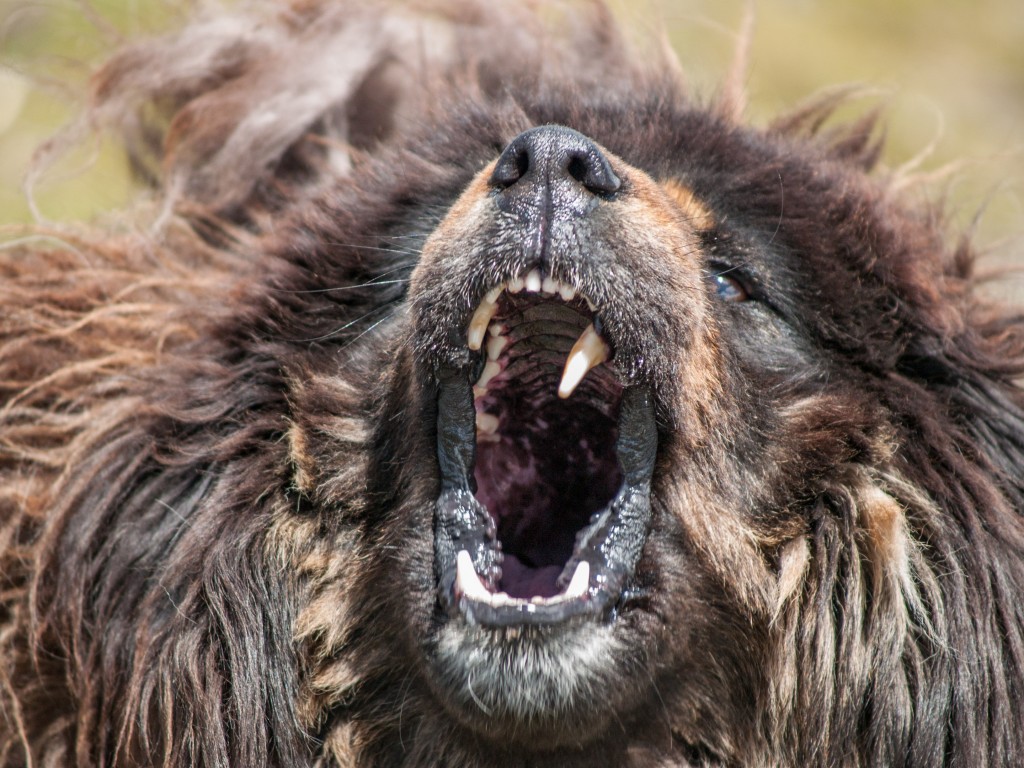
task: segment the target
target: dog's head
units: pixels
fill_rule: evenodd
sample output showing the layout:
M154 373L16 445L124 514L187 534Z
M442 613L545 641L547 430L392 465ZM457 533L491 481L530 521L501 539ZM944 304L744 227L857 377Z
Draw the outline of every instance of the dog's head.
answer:
M99 94L124 110L141 90L175 112L163 162L189 235L162 258L196 271L190 283L172 268L157 280L109 244L102 258L131 262L137 281L96 290L69 323L72 350L14 398L37 427L16 438L18 477L50 513L22 589L32 613L7 642L75 703L48 715L38 686L12 680L10 700L27 700L23 744L133 762L159 748L172 764L216 754L240 764L302 761L311 749L359 765L891 764L913 753L924 765L979 748L1001 756L1015 738L1007 713L1024 658L1016 613L986 624L976 608L1011 610L1013 584L1024 584L1020 542L1022 397L1011 381L1023 359L1018 318L995 312L971 293L969 247L949 248L939 216L902 201L892 178L868 176L879 152L870 121L823 134L831 96L763 130L740 125L727 98L707 107L686 96L670 69L638 67L599 12L571 35L550 34L532 12L476 9L462 25L429 21L455 42L416 48L405 16L305 4L251 29L243 44L214 22L162 46L123 53L100 79ZM122 305L174 324L142 367L135 350L147 344ZM28 332L3 348L23 380L51 341ZM12 327L30 329L36 306L66 300L45 286L23 300ZM38 448L57 434L70 446L55 475ZM191 41L210 64L202 77L178 59ZM984 695L1002 668L1015 682ZM406 82L421 54L430 74Z
M824 140L800 132L822 116L812 110L774 131L751 130L652 87L652 95L612 93L580 110L574 92L463 104L449 111L475 119L443 121L376 168L375 178L391 178L396 164L416 175L415 192L401 173L402 213L386 232L330 232L320 240L410 250L407 288L388 317L363 320L353 343L382 370L366 471L374 500L363 509L379 564L365 569L357 600L379 613L360 613L375 642L352 644L352 664L359 669L385 645L407 665L369 673L373 711L422 707L408 733L435 754L486 754L488 759L621 760L646 749L684 760L771 760L788 740L799 759L813 762L855 746L880 761L893 746L876 741L898 720L912 733L908 702L929 695L913 681L915 659L935 649L941 587L923 542L940 529L948 486L928 487L919 466L935 459L918 435L936 431L965 438L975 428L951 415L946 387L961 374L948 350L965 342L962 308L949 304L968 284L933 217L906 207L884 181L868 178L878 150L866 123ZM305 414L303 471L331 485L330 441L311 451L315 418Z

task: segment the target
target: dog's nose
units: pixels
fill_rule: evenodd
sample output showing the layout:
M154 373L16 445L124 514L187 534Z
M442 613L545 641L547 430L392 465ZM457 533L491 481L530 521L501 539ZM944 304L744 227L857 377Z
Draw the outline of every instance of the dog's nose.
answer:
M585 135L564 126L547 125L530 129L516 137L502 152L491 175L490 184L501 191L499 203L505 208L539 203L538 197L545 198L556 207L579 208L582 203L586 209L598 197L616 192L621 184L603 151Z

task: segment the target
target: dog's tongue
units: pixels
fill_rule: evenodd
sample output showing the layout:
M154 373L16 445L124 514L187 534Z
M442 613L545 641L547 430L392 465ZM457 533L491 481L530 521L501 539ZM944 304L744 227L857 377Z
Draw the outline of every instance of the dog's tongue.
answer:
M559 589L557 581L562 569L561 565L544 566L535 568L526 565L513 555L506 555L502 564L503 577L502 583L508 585L506 590L511 597L530 598L535 596L550 597L558 593Z

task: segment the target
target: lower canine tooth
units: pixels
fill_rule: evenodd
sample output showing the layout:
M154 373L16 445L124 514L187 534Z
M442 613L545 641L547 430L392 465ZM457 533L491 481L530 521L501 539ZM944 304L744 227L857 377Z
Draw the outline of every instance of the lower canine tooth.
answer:
M465 550L461 550L457 555L457 568L456 587L459 592L472 600L489 602L491 594L484 586L473 565L471 555Z
M587 592L589 585L590 568L588 561L581 561L577 566L571 581L564 594L566 598L573 599L581 597Z
M607 360L610 352L609 347L596 331L593 324L589 324L569 353L558 389L558 396L563 399L568 398L590 370Z

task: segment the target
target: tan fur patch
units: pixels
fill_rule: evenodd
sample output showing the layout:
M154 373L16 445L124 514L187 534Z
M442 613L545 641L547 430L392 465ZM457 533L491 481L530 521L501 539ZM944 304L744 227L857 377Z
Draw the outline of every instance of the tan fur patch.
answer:
M909 544L906 530L904 510L900 503L877 485L869 485L859 491L858 505L862 524L867 534L868 542L871 548L876 567L895 573L904 581L908 580L910 567L908 548Z
M800 537L786 544L782 549L779 556L778 594L775 612L776 618L780 615L786 602L798 591L803 582L807 567L810 562L810 551L807 539Z
M297 424L293 423L289 429L287 434L289 446L289 455L294 468L293 478L296 489L303 493L311 493L313 489L313 475L311 468L315 465L308 451L306 435L302 428Z
M687 222L697 231L703 231L711 229L714 225L714 219L709 210L691 189L677 180L671 179L661 183L662 187L674 203L678 206Z

